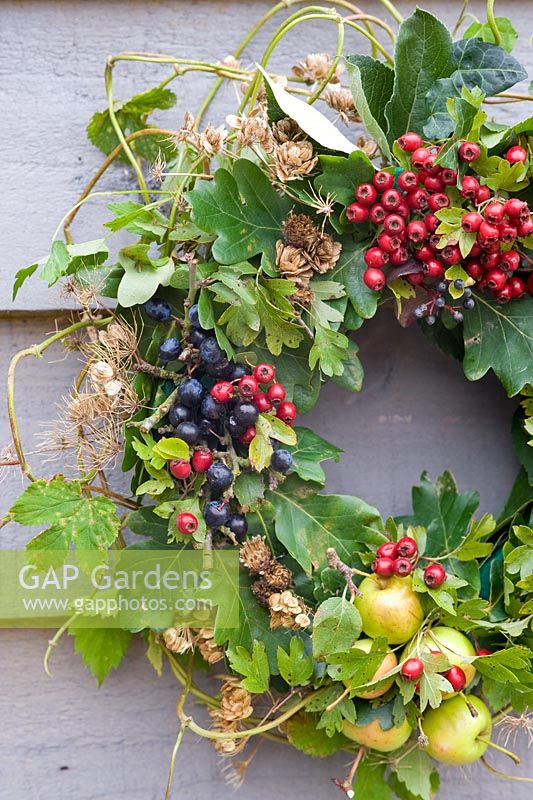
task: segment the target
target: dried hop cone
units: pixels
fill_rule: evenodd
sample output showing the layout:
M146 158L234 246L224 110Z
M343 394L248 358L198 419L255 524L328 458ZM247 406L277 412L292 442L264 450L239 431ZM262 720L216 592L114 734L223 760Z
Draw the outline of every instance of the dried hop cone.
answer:
M323 100L327 103L328 106L338 113L345 122L359 122L360 118L357 112L351 92L344 87L338 86L331 86L322 96Z
M333 63L331 55L324 53L312 53L307 55L305 59L292 67L292 70L296 77L303 79L307 83L311 84L324 79L327 75ZM329 83L338 83L342 72L341 66L337 65L332 75L329 79Z
M163 636L164 646L170 651L175 653L182 654L193 649L193 639L191 631L187 628L170 628L164 631Z
M207 629L200 629L195 636L193 642L194 646L198 648L202 657L208 664L212 664L216 663L224 658L224 653L223 648L216 644L214 640L214 631Z
M280 144L291 141L297 141L305 138L305 134L296 122L290 118L286 117L279 120L275 123L273 123L271 128L273 137L278 144Z
M218 716L228 722L239 721L250 717L253 713L253 708L251 702L251 695L246 689L239 685L241 683L230 677L223 685L221 691L221 701Z
M303 601L295 595L290 590L286 590L280 593L274 593L269 597L268 602L270 613L270 626L273 630L278 627L282 627L295 630L307 628L310 624L309 610Z
M296 179L311 172L315 167L318 162L318 158L313 155L313 149L311 143L307 141L288 141L279 145L275 151L275 168L277 177L280 181L285 182Z
M319 273L323 273L332 269L336 264L340 256L342 248L341 243L334 241L330 234L325 233L321 236L319 241L315 247L313 252L312 261L313 268Z
M270 549L266 543L264 537L256 536L251 539L247 540L242 546L240 550L240 561L252 574L262 574L269 569L273 560L273 557Z
M251 589L254 596L259 604L268 608L268 603L270 596L276 592L277 590L270 585L263 577L253 583Z
M300 248L289 245L285 245L283 241L279 240L276 244L276 263L282 275L291 280L299 287L306 287L313 276L313 269L310 265L304 251Z
M311 288L302 287L297 289L297 291L289 298L293 303L297 303L304 306L311 306L315 299L315 294Z

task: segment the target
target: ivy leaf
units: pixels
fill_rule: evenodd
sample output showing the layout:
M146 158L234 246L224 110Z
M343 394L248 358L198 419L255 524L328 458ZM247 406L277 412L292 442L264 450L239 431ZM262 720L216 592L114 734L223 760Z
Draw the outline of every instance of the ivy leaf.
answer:
M513 49L518 35L511 22L507 17L499 16L495 18L496 26L500 36L500 46L506 51L510 53ZM489 24L480 22L475 19L466 30L463 35L465 39L474 38L486 42L495 43L494 34Z
M289 449L293 457L293 463L292 470L303 480L324 484L326 477L324 471L320 465L322 461L329 460L339 461L342 450L331 444L308 428L299 427L295 429L297 436L297 444Z
M433 788L431 782L431 775L434 770L433 763L429 756L420 747L416 747L397 761L393 767L393 771L397 777L415 797L425 800L431 800L433 796Z
M227 649L227 656L232 669L245 677L241 682L244 687L250 692L260 694L268 691L270 674L268 659L266 655L265 646L262 641L254 641L251 653L245 648L241 646Z
M305 654L303 641L298 636L293 636L290 641L289 654L283 648L278 647L277 654L277 658L279 673L290 687L302 686L307 684L313 673L313 659Z
M355 106L367 131L376 142L383 156L391 162L392 158L385 132L388 126L385 114L385 108L392 95L394 80L394 73L389 66L369 56L357 54L346 56L346 62L351 81L350 86L354 100Z
M465 358L463 364L466 377L470 380L477 380L484 376L490 369L494 371L510 397L522 390L525 385L533 383L533 297L524 296L505 306L489 302L482 297L476 296L476 307L465 316L464 327Z
M447 28L436 18L428 12L417 8L416 11L400 25L395 50L395 67L393 93L385 109L385 115L389 123L388 138L390 143L407 131L422 133L427 119L427 95L435 82L450 75L453 69L452 54L452 40Z
M266 254L268 265L273 265L275 260L274 254L276 241L281 238L282 224L292 205L291 199L276 192L263 170L248 159L238 159L233 166L233 174L224 169L216 170L214 181L198 181L195 188L185 195L192 206L192 220L201 230L217 235L212 248L213 256L220 264L232 264L246 261L250 258L261 253Z
M33 552L44 550L61 550L67 553L72 543L80 550L105 550L113 543L120 529L120 521L116 514L115 507L112 501L105 497L88 497L83 494L80 482L68 481L62 476L56 476L50 481L38 480L29 485L12 506L10 513L15 521L22 525L48 525L49 527L29 542L26 549Z
M362 625L360 614L352 603L341 597L334 597L326 600L319 606L314 616L312 637L313 645L313 655L315 659L323 659L334 653L342 652L350 649L361 633Z
M350 563L353 557L354 545L366 537L381 544L381 535L373 528L380 523L379 511L357 498L343 495L316 495L300 497L291 493L291 489L286 483L277 489L267 493L267 498L273 503L276 534L278 538L308 575L320 565L325 566L325 554L328 547L334 547L342 561Z
M284 726L287 737L292 746L308 755L315 757L326 757L347 746L349 742L342 734L336 733L331 737L324 731L317 727L317 720L315 714L300 713L294 715L287 720Z
M345 206L354 201L355 190L359 184L371 181L375 170L370 160L363 151L356 150L347 157L329 154L321 155L319 159L322 170L321 174L317 175L314 180L314 187L323 195L332 195L336 202Z
M99 686L111 671L117 668L126 654L132 639L132 633L116 628L109 629L105 628L91 628L71 626L68 631L74 638L74 650L81 655L84 663L97 680Z

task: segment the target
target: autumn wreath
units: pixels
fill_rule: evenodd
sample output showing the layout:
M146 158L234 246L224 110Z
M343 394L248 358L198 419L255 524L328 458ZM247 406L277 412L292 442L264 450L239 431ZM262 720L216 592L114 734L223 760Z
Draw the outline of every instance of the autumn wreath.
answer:
M531 730L532 670L533 449L533 323L532 118L511 126L492 120L487 103L531 101L531 96L509 90L528 75L512 54L517 33L487 2L488 23L473 21L456 42L438 19L420 8L404 21L391 3L383 1L399 30L344 1L329 9L286 0L268 11L233 55L214 63L132 52L109 58L105 74L108 105L88 123L88 138L107 158L63 222L64 239L55 237L49 257L17 273L15 294L35 271L51 286L60 280L81 308L72 324L13 358L9 381L9 407L16 461L30 482L3 520L46 528L27 545L30 551L108 548L238 550L241 564L240 623L237 628L165 627L139 630L81 629L72 619L51 642L67 631L99 682L121 662L134 635L144 638L155 671L169 666L183 688L178 704L180 739L188 729L211 740L222 755L235 757L256 734L285 741L313 756L352 752L353 763L346 778L334 781L348 796L373 796L428 800L438 792L438 763L461 765L480 759L495 774L488 747L503 749L490 735L494 724ZM341 451L295 421L315 404L324 380L331 379L348 391L360 391L364 375L352 335L383 305L393 310L402 326L415 324L441 348L462 362L467 379L476 380L492 369L510 396L524 395L512 429L521 471L501 513L475 518L478 494L459 492L449 472L432 482L425 473L413 491L413 513L406 518L382 520L378 511L356 497L321 494L325 479L322 462L340 457ZM17 427L14 387L16 364L26 356L41 357L56 341L81 353L85 363L47 446L54 443L65 465L71 453L80 471L71 477L36 478L28 462ZM285 77L268 72L271 55L284 35L311 19L337 26L336 54L310 54ZM213 74L214 84L196 114L187 113L179 131L148 124L152 111L174 106L170 82L195 70ZM123 61L168 65L172 70L157 86L122 102L114 98L113 75ZM103 196L110 202L103 238L75 243L70 225L85 203ZM262 26L287 6L291 12L276 29L258 67L243 68L240 55ZM224 81L233 81L239 92L238 108L220 126L202 124L210 102ZM129 165L139 186L121 191L94 191L98 179L117 160ZM194 682L193 671L202 662L227 672L220 692L206 693ZM129 495L110 488L105 476L118 457L132 481ZM205 703L213 725L203 728L186 710L190 696ZM348 55L344 37L355 33L370 42L372 55ZM120 243L110 255L110 241L120 232Z

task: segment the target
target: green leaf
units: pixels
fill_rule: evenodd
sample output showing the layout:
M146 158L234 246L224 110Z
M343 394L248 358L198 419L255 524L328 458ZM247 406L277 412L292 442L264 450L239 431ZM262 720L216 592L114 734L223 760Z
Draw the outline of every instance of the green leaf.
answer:
M274 253L276 241L281 238L282 224L293 203L289 198L276 192L264 171L248 159L239 159L233 165L233 175L223 168L216 171L214 181L198 181L195 188L185 195L191 204L193 221L201 230L217 235L212 248L213 257L222 264L231 264L243 261L264 252L269 264L273 266L275 259Z
M270 674L269 665L264 643L260 641L254 641L251 655L246 648L239 646L227 649L227 656L232 669L245 677L241 682L244 688L253 693L263 693L268 690Z
M447 28L431 14L421 9L416 9L414 13L400 25L395 51L395 69L393 93L385 111L389 126L388 137L390 143L407 131L422 133L427 119L427 95L435 82L450 75L453 69L452 54L452 40Z
M270 431L271 429L269 421L265 414L260 414L257 419L256 424L256 434L250 443L249 452L249 459L252 466L258 473L269 466L273 451L273 447L270 440Z
M496 526L496 522L491 514L484 514L479 521L474 519L468 532L462 542L458 550L454 551L454 558L463 561L479 558L484 558L492 553L493 543L480 541L491 534Z
M241 507L248 509L254 506L264 498L265 485L263 476L257 473L251 472L241 472L236 478L233 485L233 491Z
M376 142L383 156L391 162L392 158L386 135L388 125L385 115L385 108L391 97L393 91L394 73L388 65L368 56L359 54L346 56L346 60L350 81L350 86L354 99L355 106L367 131Z
M314 616L312 637L313 647L313 655L315 659L323 659L334 653L342 652L350 649L361 633L362 625L360 614L352 603L341 597L334 597L326 600L319 606Z
M17 271L14 282L12 292L12 301L14 301L20 289L23 285L27 279L31 277L39 267L39 262L30 265Z
M102 628L91 628L71 626L68 630L70 635L74 636L74 650L80 654L85 664L97 680L99 686L104 680L111 671L117 668L126 654L132 639L131 632L115 628L110 629Z
M355 546L372 528L380 523L379 512L360 499L344 495L314 495L301 497L291 494L285 483L278 489L267 493L267 499L273 502L276 536L309 575L318 565L326 566L326 550L333 546L342 560L349 564L352 560Z
M302 686L307 684L313 673L313 659L309 656L305 656L304 644L302 640L296 636L293 636L290 641L290 648L288 653L282 648L278 646L277 657L279 673L290 687Z
M441 674L425 669L420 679L420 688L419 692L420 702L420 710L424 711L428 705L432 708L438 708L442 701L442 694L448 692L452 692L452 687L448 680Z
M359 349L356 343L352 340L348 340L348 347L345 352L345 357L342 362L343 368L342 374L333 376L333 381L347 391L354 392L358 392L362 390L364 375L364 370L357 354Z
M178 459L188 460L190 455L189 446L182 439L175 437L163 437L155 444L152 451L153 455L159 456L166 461Z
M500 36L500 44L503 49L510 53L513 49L518 35L511 22L507 17L498 16L495 19L496 26ZM476 20L472 22L463 35L465 39L475 38L485 42L495 43L494 34L489 24L480 22Z
M525 296L505 306L490 302L477 295L476 307L465 316L464 327L465 358L463 364L466 377L470 380L478 380L492 368L510 397L515 396L525 385L533 383L533 297Z
M160 285L168 286L175 268L172 258L160 259L156 262L143 263L140 259L128 256L125 248L119 255L119 261L124 270L124 274L120 282L117 295L118 301L123 307L127 308L144 303L152 297ZM129 248L130 253L133 248Z
M525 670L530 672L533 656L533 652L527 647L516 645L493 653L489 656L483 656L474 660L474 665L479 672L493 680L508 683L520 683L520 678L515 672Z
M353 788L356 798L368 798L372 800L395 800L390 788L385 781L385 772L387 768L387 764L375 764L370 762L366 757L359 765L356 772L353 784Z
M325 731L318 729L316 716L312 714L300 713L289 718L285 724L285 731L288 739L292 746L308 755L316 757L326 757L347 746L349 742L342 734L336 733L330 738Z
M314 341L309 353L309 363L312 370L318 366L321 372L329 377L342 375L344 370L343 361L345 357L349 342L348 338L344 334L316 324Z
M352 700L347 697L341 698L344 692L344 687L340 682L335 682L326 688L321 694L310 700L306 708L310 712L322 712L317 722L317 729L324 730L329 737L334 736L336 732L341 732L345 718L354 724L356 721L356 713L355 706ZM328 706L333 705L334 707L328 710Z
M338 204L347 205L354 201L356 186L371 180L375 172L372 163L363 151L356 150L347 157L328 154L320 155L319 159L322 170L321 174L316 176L313 183L316 190L323 195L331 195Z
M290 449L293 457L293 471L303 480L324 483L326 477L324 471L320 465L322 461L331 460L338 462L343 451L325 440L308 428L299 427L295 429L297 436L297 444Z
M383 637L373 640L371 651L367 652L356 646L344 652L333 653L328 658L328 673L334 680L341 681L355 691L367 686L384 660L387 650L387 642Z
M48 525L47 529L29 542L26 548L31 551L48 550L64 550L66 554L72 542L80 550L103 550L108 548L115 540L120 528L120 521L116 514L113 502L105 497L87 497L82 492L80 483L67 481L63 476L56 476L50 481L38 480L29 485L14 503L10 511L15 521L22 525Z
M156 540L162 544L166 544L168 535L168 524L165 519L160 517L155 514L152 506L144 506L136 510L131 512L127 515L126 522L128 529L137 535L147 537Z
M148 633L148 643L146 652L146 656L153 667L157 675L161 678L163 665L163 649L156 633L152 629Z
M432 760L421 748L417 747L400 758L393 767L393 771L399 780L407 787L408 791L422 800L432 800L433 796L431 781L431 775L434 769Z
M368 242L356 243L350 240L343 240L343 248L336 266L328 274L331 279L340 282L344 287L347 295L356 313L365 319L370 319L376 313L379 293L373 291L364 284L363 277L366 266L363 256L368 248Z
M40 274L40 278L48 283L49 287L56 283L61 277L67 274L70 258L66 244L60 240L55 240L52 245L50 254Z

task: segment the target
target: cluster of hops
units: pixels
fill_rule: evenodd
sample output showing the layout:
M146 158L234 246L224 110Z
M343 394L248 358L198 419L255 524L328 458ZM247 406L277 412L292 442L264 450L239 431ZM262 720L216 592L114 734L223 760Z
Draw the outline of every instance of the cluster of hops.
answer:
M275 368L270 364L262 363L252 369L245 365L229 362L212 333L201 328L196 304L188 310L191 330L180 338L174 336L163 341L158 352L159 361L167 365L185 355L189 370L175 389L176 401L168 408L168 424L161 429L165 435L177 436L191 447L191 458L170 460L168 464L169 471L176 480L183 482L204 473L208 499L203 508L203 517L208 528L216 530L222 527L238 540L242 540L248 531L246 518L235 505L232 490L235 475L232 458L246 460L250 446L256 435L255 424L260 413L271 413L288 425L292 425L297 415L296 406L286 398L286 390L282 383L275 382ZM148 317L162 323L170 321L173 312L166 301L156 298L145 303L144 310ZM293 458L288 450L277 447L273 452L269 468L280 475L286 473L292 466ZM193 535L198 527L198 519L193 513L183 512L177 516L176 527L181 534Z
M410 536L404 536L396 542L390 541L379 546L376 552L376 558L372 564L372 571L381 577L390 577L394 575L398 577L405 577L411 574L419 559L418 545L415 539ZM431 562L424 570L423 576L425 584L432 589L439 588L445 582L447 575L442 565L436 562Z
M432 324L442 309L447 309L458 322L462 321L464 311L475 307L470 286L476 284L479 291L489 291L498 302L503 303L521 296L528 290L533 294L533 276L523 272L523 256L517 248L533 231L533 222L528 204L517 198L507 199L495 194L471 174L460 176L456 170L443 167L437 163L440 147L425 144L418 134L409 131L397 140L398 147L409 155L412 169L377 171L371 183L360 184L355 191L355 201L346 208L346 218L355 224L370 223L376 230L375 241L365 254L364 282L372 290L381 291L388 281L401 277L426 291L428 300L415 309L414 315ZM480 158L480 148L476 143L465 141L458 146L458 158L466 166ZM511 164L527 162L527 152L519 145L507 150L506 158ZM459 265L465 272L464 279L455 277L448 270ZM448 208L459 199L461 208ZM459 295L462 301L460 307L453 302ZM447 221L451 213L455 226ZM452 282L454 291L448 292Z
M234 733L241 729L241 722L249 718L254 713L250 693L240 685L240 680L229 676L222 685L220 699L220 707L208 710L215 729L224 733ZM229 737L228 739L215 740L214 745L216 751L222 755L233 755L245 745L245 738L240 741Z

